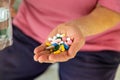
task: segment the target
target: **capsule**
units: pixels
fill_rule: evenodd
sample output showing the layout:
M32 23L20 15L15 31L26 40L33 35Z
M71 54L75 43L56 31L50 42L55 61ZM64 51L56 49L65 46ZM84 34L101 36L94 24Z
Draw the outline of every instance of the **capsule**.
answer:
M47 45L45 46L50 46L52 44L49 42L44 43Z
M52 52L55 54L60 54L61 51L59 50Z
M47 49L46 50L54 49L54 46L49 46L45 48Z
M65 51L65 48L63 44L62 45L61 43L60 48L59 50L63 52Z
M64 46L67 51L69 48L69 46L65 43L64 42Z

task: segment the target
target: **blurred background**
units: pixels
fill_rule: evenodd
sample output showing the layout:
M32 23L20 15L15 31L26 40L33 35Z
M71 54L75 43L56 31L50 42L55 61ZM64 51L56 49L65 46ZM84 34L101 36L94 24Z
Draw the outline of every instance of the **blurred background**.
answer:
M43 73L45 74L41 75L34 80L49 80L47 79L52 80L59 80L58 73L58 64L57 63L52 65ZM21 1L22 0L16 0L16 1L14 5L15 10L16 12L18 8ZM115 80L120 80L120 66L117 71L117 72Z

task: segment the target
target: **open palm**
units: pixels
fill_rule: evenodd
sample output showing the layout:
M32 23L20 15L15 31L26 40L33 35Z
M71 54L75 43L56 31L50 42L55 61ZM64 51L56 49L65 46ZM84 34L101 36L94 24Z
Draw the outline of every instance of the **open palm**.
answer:
M59 54L55 54L49 53L51 52L45 49L46 48L46 44L44 43L36 48L35 47L34 54L35 52L34 59L35 61L39 61L41 63L49 63L62 62L67 61L72 58L74 58L76 54L80 49L83 45L85 41L83 36L80 30L77 26L69 26L65 24L62 24L60 25L54 29L53 30L49 35L48 37L52 37L59 33L60 34L64 34L69 37L73 40L73 42L70 47L69 50L62 52ZM44 41L47 42L47 41L48 40Z

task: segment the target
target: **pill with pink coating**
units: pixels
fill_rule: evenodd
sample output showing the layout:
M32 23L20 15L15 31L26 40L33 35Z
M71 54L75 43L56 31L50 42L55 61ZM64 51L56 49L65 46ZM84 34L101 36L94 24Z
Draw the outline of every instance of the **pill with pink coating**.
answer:
M69 45L70 45L74 42L72 40L68 40L66 43Z

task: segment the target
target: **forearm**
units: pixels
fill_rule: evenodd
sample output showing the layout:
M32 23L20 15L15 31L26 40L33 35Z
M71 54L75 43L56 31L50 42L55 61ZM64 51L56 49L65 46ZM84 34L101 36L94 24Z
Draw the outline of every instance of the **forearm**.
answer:
M120 22L120 14L112 11L103 7L97 7L95 10L88 15L79 19L75 21L76 23L75 24L79 26L79 28L82 32L85 37L88 36L95 35L105 31L111 28L116 25L116 24Z

